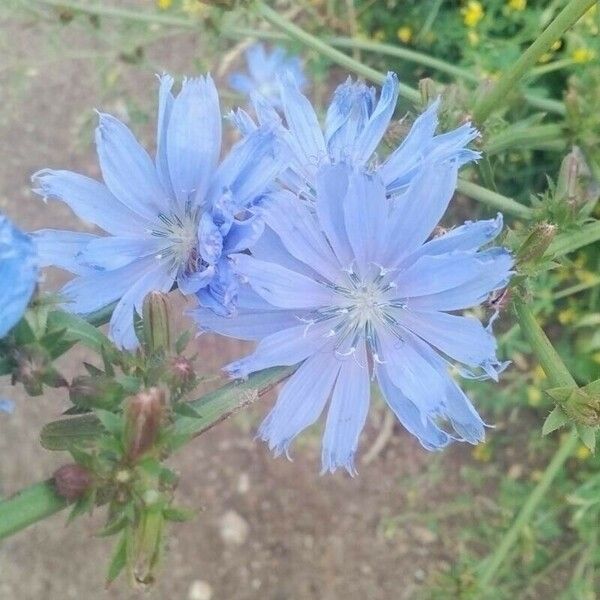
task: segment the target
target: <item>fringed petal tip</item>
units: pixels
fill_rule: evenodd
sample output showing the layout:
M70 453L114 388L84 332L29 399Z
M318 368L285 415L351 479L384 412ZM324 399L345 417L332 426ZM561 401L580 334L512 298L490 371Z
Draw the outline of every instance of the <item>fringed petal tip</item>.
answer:
M355 464L355 454L353 453L345 460L341 461L330 453L324 453L322 455L322 467L319 475L322 476L335 473L339 469L344 469L353 479L359 474Z

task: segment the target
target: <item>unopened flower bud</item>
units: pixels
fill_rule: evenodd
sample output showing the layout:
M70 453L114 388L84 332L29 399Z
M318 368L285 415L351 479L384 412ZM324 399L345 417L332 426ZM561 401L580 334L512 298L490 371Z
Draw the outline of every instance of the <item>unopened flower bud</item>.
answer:
M143 335L146 348L150 353L154 353L167 350L170 346L170 332L167 296L159 292L152 292L145 297L142 314L143 322Z
M565 202L573 210L581 203L585 200L582 185L582 180L590 175L590 170L580 149L575 145L562 161L556 188L556 196L558 200Z
M427 106L437 97L438 93L435 82L430 78L424 78L419 80L418 85L419 90L421 97L421 102L423 106Z
M69 393L70 399L73 404L87 408L101 408L110 409L120 402L124 395L124 391L121 385L113 379L105 375L92 376L86 375L75 377L69 388Z
M147 390L142 391L129 399L126 409L126 423L125 436L127 447L127 456L133 462L153 447L160 428L165 406L165 396L163 391L154 387Z
M544 255L550 245L556 234L557 228L555 225L545 222L536 224L536 225L520 247L517 253L517 263L521 265L535 263Z
M67 501L72 502L84 496L91 486L93 481L92 477L89 471L80 465L74 463L62 466L55 472L53 478L55 487L58 495L66 499Z

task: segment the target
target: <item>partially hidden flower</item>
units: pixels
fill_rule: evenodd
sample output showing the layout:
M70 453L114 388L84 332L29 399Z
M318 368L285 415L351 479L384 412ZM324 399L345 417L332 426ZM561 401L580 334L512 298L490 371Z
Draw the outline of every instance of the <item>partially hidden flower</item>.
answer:
M35 289L38 277L37 257L35 251L35 247L30 237L18 229L4 216L0 214L0 338L4 337L21 318Z
M77 276L62 289L66 309L83 315L117 301L110 323L110 335L119 346L130 349L139 345L134 330L134 311L141 315L143 299L150 291L167 292L175 285L185 294L196 294L203 303L224 314L233 311L237 290L237 281L232 272L228 256L249 248L262 231L262 223L250 211L280 168L284 154L276 150L276 137L268 126L258 128L233 147L219 165L221 149L221 115L217 91L210 77L184 80L178 96L172 94L173 79L166 74L160 78L156 155L153 161L127 127L113 116L100 112L96 136L97 150L104 183L70 171L44 169L33 175L35 191L44 197L62 200L82 219L95 224L106 232L108 236L46 229L34 233L43 266L52 265L71 271Z
M230 75L229 80L230 87L240 94L249 97L256 92L276 107L280 105L278 78L287 72L301 90L306 86L306 78L304 74L301 59L297 56L290 56L282 47L275 47L270 53L262 43L256 43L249 47L245 53L247 72L235 72Z
M506 249L486 246L501 232L503 218L468 223L428 240L454 194L459 161L455 158L425 162L402 195L390 198L380 175L350 168L343 164L323 167L316 179L315 202L304 202L288 190L280 193L264 206L267 228L251 256L242 253L235 257L235 271L246 280L237 317L225 320L200 309L195 313L201 324L221 334L260 342L253 353L225 367L232 376L241 379L256 371L275 366L299 365L282 389L275 405L260 427L258 434L277 455L288 452L293 439L328 409L322 445L323 472L344 468L355 474L355 454L371 401L371 379L376 379L384 399L407 430L417 437L425 449L438 450L455 440L476 444L484 439L484 423L449 372L452 368L468 377L496 377L504 367L496 358L496 342L489 327L484 327L476 318L451 313L479 305L491 292L507 285L514 260Z
M260 124L272 124L290 155L290 165L279 177L284 186L295 191L310 194L314 188L317 173L322 166L341 162L362 168L377 169L389 194L397 193L406 187L425 159L454 159L459 166L480 157L479 153L466 147L479 133L469 122L442 135L437 135L439 100L435 101L415 122L404 140L380 163L376 152L389 126L396 107L399 90L398 76L390 72L386 77L378 100L375 88L350 78L336 89L328 109L323 129L311 103L301 92L291 77L283 76L280 82L282 112L285 118L284 123L273 107L264 102L260 96L254 96L254 106ZM241 109L231 116L238 128L245 134L253 132L257 127L248 114Z

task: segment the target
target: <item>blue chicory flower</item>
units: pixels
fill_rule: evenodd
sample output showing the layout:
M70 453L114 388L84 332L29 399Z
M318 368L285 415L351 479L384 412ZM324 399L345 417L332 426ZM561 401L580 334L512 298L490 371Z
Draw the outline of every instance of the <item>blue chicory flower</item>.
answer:
M34 245L29 236L19 230L4 216L0 214L0 338L4 337L8 332L21 318L27 306L36 286L38 276L37 261Z
M304 75L300 58L296 56L289 56L283 48L277 46L269 53L261 43L256 43L246 50L245 55L248 69L248 73L236 72L230 75L229 80L230 87L239 93L249 97L256 93L260 95L274 106L280 106L278 77L287 72L300 90L306 86L306 79Z
M43 266L54 265L72 272L77 276L62 289L66 309L85 315L118 300L110 322L110 335L119 346L130 349L138 345L133 325L134 310L140 313L144 297L152 290L167 292L176 284L184 294L196 294L202 303L224 314L232 312L237 292L237 280L230 267L228 255L248 249L262 232L262 222L249 210L280 170L284 154L277 150L277 140L269 126L258 128L232 148L220 164L222 121L217 91L210 77L184 80L178 96L172 95L173 78L166 74L160 78L156 157L154 162L124 124L110 115L101 113L95 137L104 183L70 171L44 169L34 175L35 191L44 197L62 199L80 218L100 226L109 236L46 229L34 233Z
M4 399L0 399L0 412L5 412L3 413L11 414L14 410L14 404L12 401Z
M459 364L472 375L484 374L495 379L504 366L496 359L496 342L489 327L485 327L475 318L450 313L479 305L489 293L507 285L514 260L506 249L485 246L501 232L503 218L469 223L427 241L446 209L455 189L460 158L429 159L411 180L404 194L390 198L384 177L342 164L323 167L316 176L315 202L303 201L290 191L277 192L264 207L267 229L251 253L235 256L235 271L249 283L240 294L239 315L225 320L201 308L196 311L200 324L221 334L260 342L252 354L225 367L232 376L243 378L256 371L274 366L300 365L283 388L276 403L257 433L277 455L288 452L292 439L318 419L329 401L322 448L322 466L324 473L342 467L355 474L354 457L370 404L372 378L376 379L386 402L407 430L417 437L424 448L437 451L454 439L476 444L484 439L484 423L464 393L449 374L449 368Z
M259 96L254 96L254 106L259 123L270 123L275 127L282 141L289 149L291 160L289 167L280 177L284 186L297 192L310 195L315 185L316 174L325 165L343 162L361 168L377 169L389 195L403 191L425 160L454 160L458 167L479 158L480 153L465 147L480 134L469 122L442 135L435 135L438 124L439 99L432 103L424 113L417 118L405 139L381 164L376 152L389 126L396 107L399 90L399 82L396 74L389 72L384 82L378 100L375 89L350 78L336 89L328 109L323 130L311 102L302 94L293 77L285 75L280 78L281 105L285 120L284 124L277 112ZM245 111L239 109L230 117L243 134L250 134L257 125Z

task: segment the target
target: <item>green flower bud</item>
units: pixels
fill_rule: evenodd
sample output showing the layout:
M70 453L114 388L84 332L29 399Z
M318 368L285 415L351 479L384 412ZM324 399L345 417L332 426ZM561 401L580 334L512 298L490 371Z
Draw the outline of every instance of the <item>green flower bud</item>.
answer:
M543 257L555 236L558 228L552 224L544 222L536 224L517 252L517 263L522 266L530 264L534 264Z
M170 346L170 333L169 318L167 296L159 292L152 292L145 297L142 314L143 322L143 336L145 347L150 354L168 350Z

